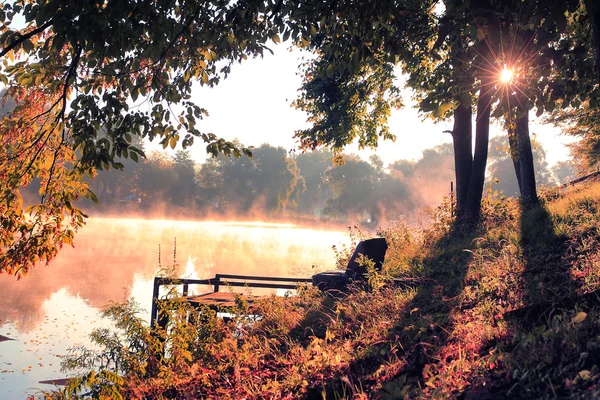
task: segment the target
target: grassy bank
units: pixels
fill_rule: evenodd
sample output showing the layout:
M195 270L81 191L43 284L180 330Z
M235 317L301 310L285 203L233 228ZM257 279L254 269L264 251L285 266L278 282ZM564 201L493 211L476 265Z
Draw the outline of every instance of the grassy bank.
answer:
M446 203L436 211L433 226L418 232L400 223L379 233L390 243L383 274L370 276L368 291L357 287L335 298L308 287L297 296L272 298L260 304L262 319L250 322L242 316L227 324L207 310L200 317L187 313L186 304L173 300L166 311L175 322L169 331L151 331L140 321L132 304L115 305L107 310L107 316L114 319L120 331L116 334L103 330L95 332L94 340L105 349L97 352L80 351L65 365L92 371L75 380L65 391L48 394L50 398L71 398L74 393L101 398L254 398L458 398L550 397L593 398L600 396L598 363L600 358L600 307L594 299L580 300L571 296L595 291L600 285L600 183L588 183L572 188L545 192L540 206L523 211L516 201L485 199L482 222L476 230L455 228ZM386 285L386 276L413 277L423 283L415 287L392 288ZM246 305L240 300L238 313L243 316ZM545 303L571 297L560 304ZM161 356L166 345L168 357Z

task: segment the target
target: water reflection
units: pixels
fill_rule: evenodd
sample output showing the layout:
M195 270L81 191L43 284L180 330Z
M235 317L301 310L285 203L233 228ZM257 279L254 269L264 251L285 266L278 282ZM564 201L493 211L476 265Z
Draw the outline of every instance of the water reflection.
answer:
M91 307L100 308L110 300L122 300L129 297L137 275L139 280L150 280L159 269L158 248L162 245L162 265L171 265L173 258L173 242L176 237L177 257L180 264L179 273L199 277L208 277L218 273L236 273L281 276L308 276L315 272L312 266L333 267L332 245L347 242L346 234L340 232L299 228L288 225L264 224L240 224L208 222L165 221L121 219L94 219L82 230L77 239L75 248L64 248L57 258L48 266L39 266L18 283L12 276L0 275L0 289L5 300L0 305L0 324L7 320L19 322L20 329L26 331L37 325L43 318L42 303L61 288L71 296L82 298Z
M177 238L177 260L180 264L178 274L201 278L213 276L217 273L256 275L306 277L316 272L311 266L317 264L320 270L334 267L333 244L348 243L347 234L342 232L301 228L290 225L255 223L231 223L94 218L77 236L75 248L65 248L51 264L38 266L19 282L12 276L0 275L0 334L14 340L0 342L0 398L21 398L23 394L39 387L39 380L60 378L58 355L74 344L85 344L92 328L101 324L97 311L111 301L120 301L133 296L146 310L150 309L152 280L159 268L158 248L161 243L162 266L173 264L173 238Z

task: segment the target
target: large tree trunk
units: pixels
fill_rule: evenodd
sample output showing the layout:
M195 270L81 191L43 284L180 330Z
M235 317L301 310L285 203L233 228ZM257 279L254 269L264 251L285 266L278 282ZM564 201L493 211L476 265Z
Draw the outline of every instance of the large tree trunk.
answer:
M520 159L519 155L517 135L516 131L516 127L511 126L508 132L508 136L510 151L511 159L512 159L515 172L518 184L520 194L522 195L521 177L520 168Z
M586 9L591 21L593 41L594 46L596 55L596 68L598 77L598 81L600 84L600 4L595 0L586 0Z
M520 164L521 192L521 199L524 204L533 204L538 202L537 194L533 161L533 157L528 125L528 119L529 111L524 109L524 114L517 117L516 129L519 155Z
M460 104L454 114L454 124L452 133L453 139L455 167L456 183L457 213L457 217L462 217L465 213L472 167L472 108L470 104L466 105Z
M489 135L490 108L491 96L490 82L484 81L480 90L477 107L476 128L475 149L470 183L468 192L466 212L467 216L474 220L479 217L483 192L488 153Z

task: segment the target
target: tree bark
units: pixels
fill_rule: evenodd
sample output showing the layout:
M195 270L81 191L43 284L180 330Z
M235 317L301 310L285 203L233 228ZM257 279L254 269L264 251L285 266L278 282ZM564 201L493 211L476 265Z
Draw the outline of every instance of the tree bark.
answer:
M597 74L598 81L600 84L600 6L597 2L597 0L586 0L586 10L590 18L591 22L592 29L593 43L595 51L596 58L595 62Z
M470 183L468 192L466 212L468 217L474 220L478 218L481 210L481 203L483 192L487 162L489 138L489 131L491 92L491 83L487 81L483 81L479 94L477 109L475 147L472 170Z
M518 182L519 192L522 196L521 176L520 169L520 159L519 155L517 135L516 131L516 127L510 127L508 133L508 137L511 157L515 171L517 182Z
M520 164L521 192L521 199L523 204L530 205L538 202L535 178L532 150L528 126L528 120L529 110L524 110L524 114L517 117L516 129Z
M452 134L453 138L456 184L457 208L457 217L463 216L466 209L468 190L469 192L469 183L471 178L472 162L472 109L471 105L464 105L461 103L454 113L454 124Z

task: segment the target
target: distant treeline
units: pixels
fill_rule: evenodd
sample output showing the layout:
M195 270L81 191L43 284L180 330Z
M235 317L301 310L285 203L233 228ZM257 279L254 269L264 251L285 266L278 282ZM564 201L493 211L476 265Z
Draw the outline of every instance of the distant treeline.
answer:
M161 152L154 152L137 162L125 159L123 171L100 171L91 184L100 201L100 207L91 211L146 210L186 210L199 216L218 215L285 217L306 217L337 220L349 220L378 224L403 217L409 222L416 223L424 215L415 210L437 206L450 191L450 183L454 178L452 145L446 143L424 151L422 158L416 161L399 160L385 167L380 158L373 154L368 162L352 154L344 155L343 164L334 164L331 153L326 150L297 154L288 152L283 148L264 144L254 149L252 159L245 156L238 158L222 156L208 159L204 164L195 164L188 151L178 150L172 158ZM489 176L496 179L493 188L510 196L519 194L511 159L507 154L508 145L505 138L498 137L491 140ZM567 163L559 163L551 170L546 162L544 149L536 145L535 155L538 184L554 185L575 177L574 169Z

